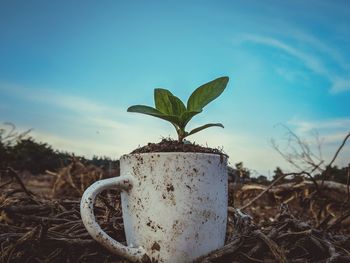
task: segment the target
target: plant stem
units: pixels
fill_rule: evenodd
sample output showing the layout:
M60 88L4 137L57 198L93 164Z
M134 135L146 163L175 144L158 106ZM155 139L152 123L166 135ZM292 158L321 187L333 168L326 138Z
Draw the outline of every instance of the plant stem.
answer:
M179 142L183 142L183 140L186 136L186 132L182 129L178 129L177 131L178 135L178 140Z
M183 142L184 136L182 134L178 133L178 140L179 142Z

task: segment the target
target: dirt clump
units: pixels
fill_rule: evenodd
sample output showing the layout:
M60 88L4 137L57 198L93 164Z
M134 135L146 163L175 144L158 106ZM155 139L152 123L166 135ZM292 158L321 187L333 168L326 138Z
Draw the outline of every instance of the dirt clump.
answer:
M130 154L150 153L155 152L188 152L207 153L223 155L225 155L225 154L222 150L215 148L204 147L187 141L183 142L179 142L178 140L164 139L162 139L161 142L157 143L149 143L146 145L138 148L131 152Z

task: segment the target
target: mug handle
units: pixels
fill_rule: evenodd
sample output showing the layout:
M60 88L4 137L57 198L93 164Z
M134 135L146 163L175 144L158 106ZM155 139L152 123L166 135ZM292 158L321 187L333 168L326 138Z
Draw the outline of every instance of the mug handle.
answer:
M133 262L149 262L149 257L148 257L144 248L140 247L137 248L125 246L113 239L107 234L101 228L96 221L94 216L93 207L96 196L104 190L108 189L113 187L120 191L127 191L131 190L133 186L132 177L130 176L120 176L117 177L101 180L94 183L86 189L82 197L80 205L80 210L82 221L88 232L96 241L100 243L113 253L123 257Z

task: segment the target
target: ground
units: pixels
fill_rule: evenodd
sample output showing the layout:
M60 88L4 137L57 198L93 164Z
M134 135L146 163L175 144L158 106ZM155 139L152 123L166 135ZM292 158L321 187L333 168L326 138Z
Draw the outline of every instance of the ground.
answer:
M242 185L229 181L228 223L225 248L198 260L198 262L350 262L349 209L347 186L327 182L317 191L314 184L300 176L290 181L285 181L272 187L248 183ZM86 166L76 161L56 173L49 172L42 175L32 175L28 173L10 170L0 176L0 262L128 262L108 252L90 237L80 219L79 205L81 195L85 188L94 181L111 176L99 168L92 166ZM115 239L125 241L120 200L116 191L108 190L99 197L95 205L95 215L102 228Z

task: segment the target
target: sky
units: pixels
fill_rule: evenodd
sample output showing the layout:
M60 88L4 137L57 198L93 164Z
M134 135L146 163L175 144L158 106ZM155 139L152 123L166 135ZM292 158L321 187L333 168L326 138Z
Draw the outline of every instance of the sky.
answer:
M157 142L166 137L176 138L176 132L169 123L149 116L125 112L128 107L136 104L153 105L153 88L166 88L185 102L195 88L220 76L228 76L230 80L226 90L189 124L190 129L209 122L221 122L226 128L210 128L187 138L199 144L222 148L228 154L231 166L240 161L254 173L270 175L277 165L288 171L293 170L272 146L272 139L286 152L286 126L314 149L320 143L323 157L328 163L350 128L350 2L337 0L279 1L275 0L223 1L122 1L86 1L0 0L0 123L13 122L19 131L33 128L31 135L38 141L47 142L57 149L87 156L106 156L115 159L149 142ZM337 165L346 166L350 161L350 148L348 144L337 159Z

